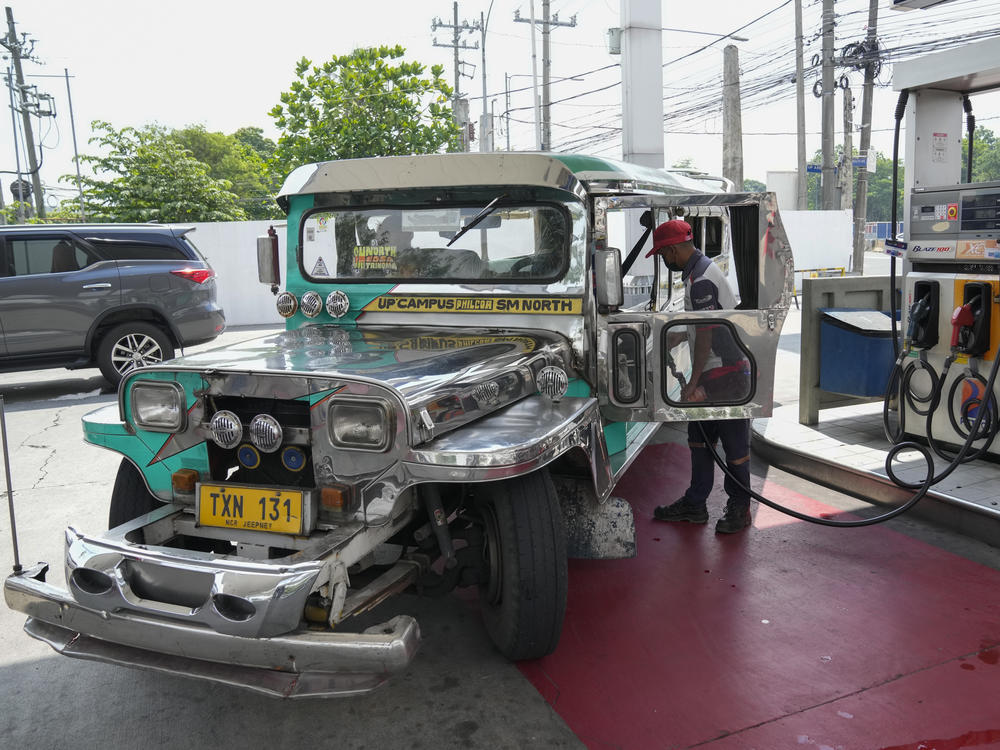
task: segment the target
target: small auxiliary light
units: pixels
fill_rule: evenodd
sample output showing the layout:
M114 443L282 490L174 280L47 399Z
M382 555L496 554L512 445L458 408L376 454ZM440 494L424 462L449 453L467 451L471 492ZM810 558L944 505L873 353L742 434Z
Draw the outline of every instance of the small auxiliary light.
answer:
M568 389L568 375L562 368L550 365L541 369L536 377L536 384L540 392L549 397L553 402L557 402L564 396Z

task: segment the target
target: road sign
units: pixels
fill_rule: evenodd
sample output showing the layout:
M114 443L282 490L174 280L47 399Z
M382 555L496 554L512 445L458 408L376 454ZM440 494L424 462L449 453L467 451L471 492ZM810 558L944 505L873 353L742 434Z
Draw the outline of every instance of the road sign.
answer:
M806 169L807 173L821 173L822 169L821 165L813 164L807 164Z

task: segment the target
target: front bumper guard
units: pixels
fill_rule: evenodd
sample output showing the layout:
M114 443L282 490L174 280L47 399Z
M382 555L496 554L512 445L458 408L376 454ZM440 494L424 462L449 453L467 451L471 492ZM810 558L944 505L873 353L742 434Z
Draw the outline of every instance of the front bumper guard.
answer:
M275 696L292 698L354 695L371 691L408 666L417 650L420 628L411 616L399 616L358 633L298 630L270 637L248 637L218 632L194 620L178 620L147 612L95 609L82 605L68 593L44 582L47 564L6 577L3 591L8 606L29 616L24 631L67 656L146 669L240 687Z

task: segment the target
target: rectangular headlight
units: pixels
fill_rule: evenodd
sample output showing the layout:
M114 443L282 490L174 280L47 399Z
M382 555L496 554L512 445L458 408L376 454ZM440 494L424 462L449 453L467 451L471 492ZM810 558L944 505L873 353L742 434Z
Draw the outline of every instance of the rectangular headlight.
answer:
M343 448L377 451L387 450L391 442L390 425L390 412L387 405L380 401L337 399L332 402L329 408L327 421L329 437L333 445Z
M156 432L179 432L184 429L186 416L184 389L176 382L140 381L134 384L131 391L131 412L134 423L139 428Z

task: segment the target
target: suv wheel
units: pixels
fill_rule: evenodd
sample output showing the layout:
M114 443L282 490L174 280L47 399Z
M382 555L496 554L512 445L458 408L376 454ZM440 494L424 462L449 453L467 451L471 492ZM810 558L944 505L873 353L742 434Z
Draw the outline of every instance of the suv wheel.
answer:
M143 322L119 324L107 332L100 342L97 352L97 363L104 377L117 387L123 376L134 369L159 363L174 358L174 348L167 334L155 325Z

